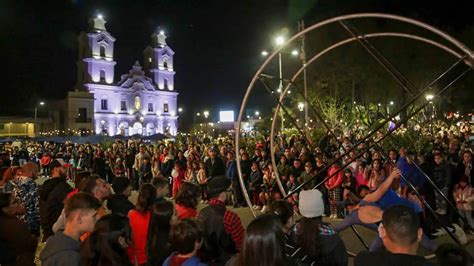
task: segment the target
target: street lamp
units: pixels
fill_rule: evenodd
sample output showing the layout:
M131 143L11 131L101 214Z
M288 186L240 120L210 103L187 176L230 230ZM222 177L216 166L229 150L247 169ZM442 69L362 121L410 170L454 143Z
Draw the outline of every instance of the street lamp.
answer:
M38 105L35 106L34 115L34 131L36 137L37 131L37 115ZM40 103L39 101L39 106L41 107L45 105L45 104L42 100Z
M199 111L196 115L196 116L200 116L200 115Z
M269 53L268 52L264 50L264 51L261 52L262 57L263 56L267 56Z
M209 118L209 110L208 112L207 110L203 112L203 114L207 120L208 116Z
M305 105L303 102L299 102L298 104L298 108L301 113L304 109Z
M282 53L280 52L278 53L279 59L279 86L277 91L280 93L282 92L282 86L283 88L282 79ZM277 46L281 46L285 41L283 36L278 36L277 38L276 36L275 42ZM283 134L284 126L284 116L282 111L280 107L279 112L280 110L281 122L281 131Z
M182 107L178 108L178 113L180 113L184 110L181 108Z
M427 94L425 97L427 101L432 101L434 99L434 95L432 94Z
M394 105L394 101L390 101L390 105Z
M260 115L259 111L255 111L255 116L259 116Z
M285 41L285 38L284 37L280 35L281 36L277 36L275 39L275 42L277 46L278 46L282 45Z
M297 50L292 50L291 54L294 56L297 56L299 54Z

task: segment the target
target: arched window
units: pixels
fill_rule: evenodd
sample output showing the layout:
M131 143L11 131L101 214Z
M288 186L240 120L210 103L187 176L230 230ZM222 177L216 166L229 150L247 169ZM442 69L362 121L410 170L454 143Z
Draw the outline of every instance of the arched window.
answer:
M168 67L167 59L164 59L163 64L164 68L167 69Z
M168 80L166 79L164 79L164 89L168 89Z
M100 72L100 82L105 82L105 69L101 69Z
M100 55L101 57L105 57L105 47L106 46L102 45L100 47Z

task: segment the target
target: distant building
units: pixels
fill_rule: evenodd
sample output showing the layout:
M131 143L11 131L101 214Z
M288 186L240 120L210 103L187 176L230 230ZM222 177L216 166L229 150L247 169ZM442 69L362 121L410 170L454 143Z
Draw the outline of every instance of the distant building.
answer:
M173 60L174 52L166 43L166 36L163 31L153 33L151 37L151 46L146 47L143 52L144 58L143 68L137 60L127 74L121 75L120 80L114 81L114 68L116 64L114 60L114 47L116 39L105 29L106 22L100 15L90 20L91 28L89 32L81 32L78 38L79 47L77 83L74 90L69 92L66 100L62 103L64 112L59 116L61 127L73 130L94 130L96 134L117 135L149 135L160 133L176 135L177 131L177 91L175 93Z
M0 137L35 137L35 119L32 117L20 117L6 116L4 117L0 117ZM38 130L47 131L54 129L54 123L52 119L48 118L37 118L36 123Z

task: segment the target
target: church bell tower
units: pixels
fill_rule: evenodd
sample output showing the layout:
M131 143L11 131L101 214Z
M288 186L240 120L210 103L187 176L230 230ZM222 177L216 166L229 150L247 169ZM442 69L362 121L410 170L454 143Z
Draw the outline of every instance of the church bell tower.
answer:
M89 32L81 32L78 38L79 43L78 72L76 90L84 89L84 84L112 84L114 81L114 68L116 63L114 60L114 48L115 38L107 31L105 26L106 22L102 15L98 14L95 18L90 18L90 28Z

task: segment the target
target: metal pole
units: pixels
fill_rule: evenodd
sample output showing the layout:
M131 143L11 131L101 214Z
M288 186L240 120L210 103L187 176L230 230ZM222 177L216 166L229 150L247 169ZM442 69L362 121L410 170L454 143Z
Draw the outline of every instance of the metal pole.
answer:
M279 83L278 92L281 93L282 93L282 86L283 88L282 81L282 55L280 51L279 53ZM282 111L280 109L281 123L281 133L283 133L284 127L284 116Z
M37 107L35 107L34 114L34 134L36 138L37 130Z
M304 120L305 130L307 137L309 137L308 135L309 133L308 129L309 125L308 123L309 119L308 118L308 104L309 104L307 100L308 98L307 83L307 77L306 68L304 68L303 73L303 81L305 102L304 111ZM306 64L305 43L305 35L301 35L301 55L300 57L302 61L302 65L305 66ZM305 26L304 25L304 20L298 21L298 25L299 31L303 31Z

